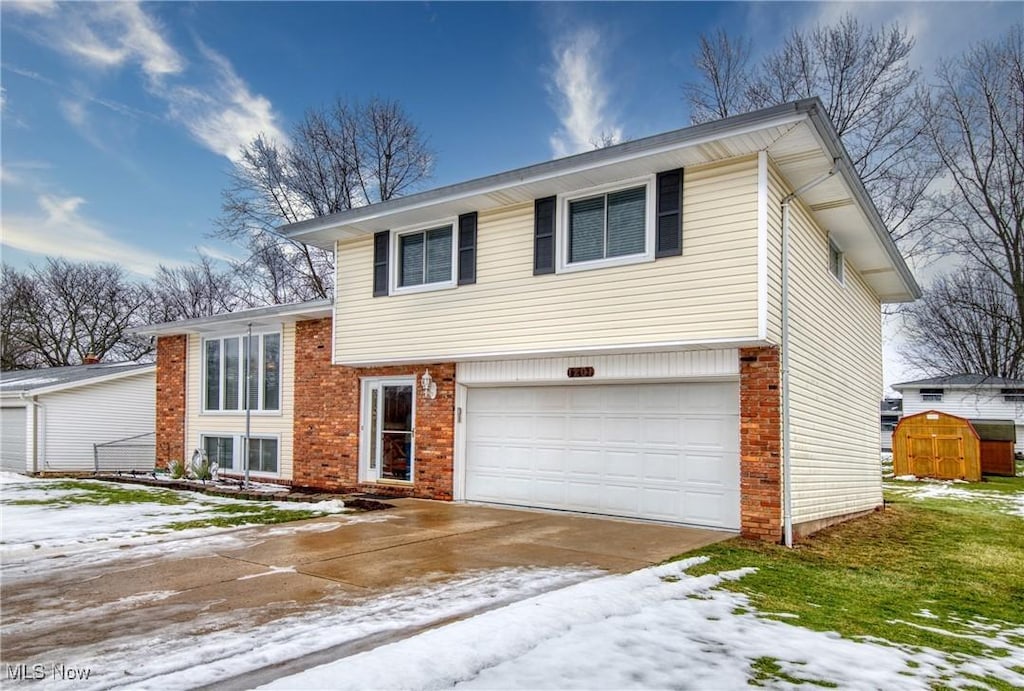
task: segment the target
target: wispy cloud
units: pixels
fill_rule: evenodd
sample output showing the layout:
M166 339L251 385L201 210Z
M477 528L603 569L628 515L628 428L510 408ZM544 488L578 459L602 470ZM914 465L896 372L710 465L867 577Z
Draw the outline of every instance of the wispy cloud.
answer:
M238 161L239 149L261 133L281 141L286 140L270 100L252 90L226 57L196 40L196 58L190 62L172 42L158 20L137 2L62 4L36 18L29 17L38 27L29 34L40 42L74 59L80 67L101 72L137 68L147 92L164 103L167 110L160 120L181 127L203 147L234 162ZM61 107L63 115L88 140L99 143L94 137L90 138L84 101L92 101L120 114L132 117L145 114L123 104L59 84L37 73L4 64L5 69L74 94L75 100L62 99Z
M600 142L615 143L622 140L622 128L614 120L608 109L608 87L603 71L602 41L600 33L594 27L585 27L555 38L553 50L554 66L552 73L553 83L549 86L561 127L549 138L553 156L559 157L591 149Z
M41 194L37 197L37 212L23 215L5 214L0 241L5 246L44 256L61 256L71 260L113 262L121 265L130 271L143 276L153 276L160 264L171 265L181 263L120 240L81 213L80 208L86 203L82 197Z
M240 149L261 134L281 142L286 141L286 136L277 124L277 118L269 99L259 94L254 94L225 57L200 42L198 47L207 67L208 80L204 85L180 84L172 87L166 95L171 117L186 128L195 139L211 150L226 157L233 162L238 162Z

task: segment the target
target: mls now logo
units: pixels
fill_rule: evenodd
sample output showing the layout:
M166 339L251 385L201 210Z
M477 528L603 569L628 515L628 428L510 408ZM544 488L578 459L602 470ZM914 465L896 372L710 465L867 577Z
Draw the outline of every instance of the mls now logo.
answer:
M42 664L6 665L6 679L13 681L41 681L48 678L54 680L77 681L87 680L91 674L91 668L76 668L61 664L52 664L51 673L47 674L47 667Z

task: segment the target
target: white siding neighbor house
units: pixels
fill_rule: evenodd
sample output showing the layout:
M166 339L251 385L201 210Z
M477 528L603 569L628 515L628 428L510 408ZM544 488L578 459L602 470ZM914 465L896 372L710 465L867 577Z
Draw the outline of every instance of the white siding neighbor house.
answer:
M94 444L103 444L127 438L153 434L155 422L155 365L130 363L98 363L76 366L5 372L0 375L0 453L3 470L26 473L91 472L95 471ZM150 447L120 454L112 470L153 470L154 455ZM154 441L151 437L144 442L151 447Z
M1004 420L1014 420L1016 431L1015 452L1024 454L1024 380L1012 379L973 374L961 374L919 380L897 384L891 387L903 395L903 415L907 416L926 411L934 410L969 419Z

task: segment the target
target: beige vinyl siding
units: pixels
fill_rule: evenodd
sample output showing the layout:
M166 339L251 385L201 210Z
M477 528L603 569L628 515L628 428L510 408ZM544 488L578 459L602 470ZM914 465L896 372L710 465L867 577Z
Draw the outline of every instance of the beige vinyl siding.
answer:
M682 255L645 263L542 276L533 276L533 204L526 203L479 214L476 284L451 289L372 298L372 237L338 244L335 361L342 364L539 351L556 351L675 342L757 338L757 165L755 157L685 172Z
M155 431L155 402L156 396L155 371L37 396L42 406L39 415L37 457L40 471L92 471L94 467L93 444L104 443ZM152 469L154 459L149 457L140 465L127 462L125 469Z
M202 406L203 383L202 336L190 334L188 340L186 402L186 448L189 455L200 446L202 436L245 435L245 411L228 413L203 413ZM293 444L295 324L284 324L281 330L281 409L279 413L254 411L251 416L251 433L253 437L264 436L277 436L279 440L279 478L289 480L292 476ZM224 335L240 335L238 332ZM237 469L242 467L236 460Z
M880 433L878 407L882 393L881 304L849 262L845 266L845 281L841 285L829 272L827 235L798 200L790 206L790 375L793 521L797 524L874 508L882 503L880 468ZM786 191L778 175L771 175L771 204L778 208Z

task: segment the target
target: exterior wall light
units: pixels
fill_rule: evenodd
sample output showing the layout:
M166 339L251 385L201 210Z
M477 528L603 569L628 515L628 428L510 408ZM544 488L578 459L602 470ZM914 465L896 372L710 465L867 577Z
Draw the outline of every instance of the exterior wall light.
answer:
M424 396L430 399L435 399L437 394L437 386L429 372L427 369L421 377L420 382Z

